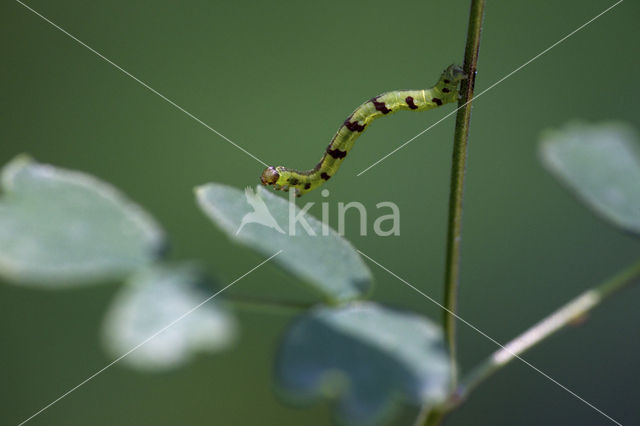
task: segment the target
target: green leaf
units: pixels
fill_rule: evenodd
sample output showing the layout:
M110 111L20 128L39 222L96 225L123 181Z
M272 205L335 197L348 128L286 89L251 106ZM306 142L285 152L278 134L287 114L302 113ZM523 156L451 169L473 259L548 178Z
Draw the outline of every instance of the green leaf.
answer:
M287 332L276 359L276 380L282 395L292 403L309 403L321 397L328 397L336 400L336 417L346 424L370 425L380 424L388 420L397 404L401 401L418 406L425 404L433 406L444 401L449 389L450 367L440 328L424 317L411 313L392 310L373 303L364 302L338 308L320 307L297 319Z
M560 130L547 132L543 137L541 148L542 160L550 172L554 175L599 215L626 231L640 234L640 148L637 135L630 126L620 123L586 124L581 123L573 123Z
M259 186L255 194L249 187L244 192L235 188L220 184L211 183L197 188L196 193L200 207L216 225L233 239L268 256L282 250L284 251L273 260L285 269L301 278L331 301L344 301L360 298L371 289L371 272L351 244L327 226L323 236L323 226L321 222L306 213L304 217L314 235L310 234L300 222L295 222L291 232L289 224L290 210L292 219L301 209Z
M157 371L175 368L184 364L199 352L216 352L227 348L233 343L237 329L235 319L214 300L206 300L216 292L210 291L206 292L198 287L202 279L200 272L191 265L185 265L169 267L156 265L134 275L120 290L112 304L105 318L104 329L104 342L109 353L116 359L127 354L120 362L138 370Z
M67 286L114 279L120 279L156 258L163 245L164 239L162 230L149 215L110 185L86 174L36 163L26 156L19 156L4 167L1 178L3 195L0 199L0 276L8 280L36 286L50 287Z

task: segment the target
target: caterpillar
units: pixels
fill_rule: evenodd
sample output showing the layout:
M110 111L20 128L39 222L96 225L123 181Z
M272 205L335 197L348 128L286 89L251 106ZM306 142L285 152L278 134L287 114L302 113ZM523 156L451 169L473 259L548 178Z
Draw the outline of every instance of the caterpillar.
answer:
M455 102L458 98L457 86L466 76L461 68L455 65L451 65L443 71L437 83L432 88L421 90L404 90L385 92L367 101L358 107L344 122L332 139L321 159L315 167L307 171L300 171L280 166L275 167L271 166L266 168L262 173L260 180L263 185L273 185L276 190L288 191L292 188L297 197L320 186L335 174L348 153L352 148L356 140L364 131L372 121L379 117L388 115L400 110L422 111L432 109L448 103Z

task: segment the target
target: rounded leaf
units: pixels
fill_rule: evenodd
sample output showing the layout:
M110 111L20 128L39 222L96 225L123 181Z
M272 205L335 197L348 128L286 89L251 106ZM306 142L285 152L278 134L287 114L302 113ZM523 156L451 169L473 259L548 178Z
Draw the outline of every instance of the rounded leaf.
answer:
M599 215L624 230L640 235L640 148L637 135L629 126L619 123L589 124L573 123L560 130L548 132L544 135L541 147L542 160L550 172L554 175Z
M213 299L201 304L211 296L197 286L202 279L198 270L189 265L168 267L156 265L134 275L120 290L112 304L105 318L104 331L104 339L108 352L115 358L127 354L120 362L136 369L150 371L164 370L181 366L199 352L215 352L229 347L233 342L237 328L235 319Z
M322 223L311 215L304 213L294 204L258 186L256 194L248 187L244 192L232 187L220 184L211 183L197 188L196 193L198 202L201 208L213 222L233 239L268 256L272 255L280 249L283 253L275 257L274 261L287 270L303 279L330 300L342 301L360 298L370 290L372 277L369 269L352 245L328 226L324 229ZM301 219L289 224L296 216Z
M392 310L373 303L358 303L338 308L320 307L297 319L287 332L280 348L276 363L276 379L282 395L288 400L295 403L308 403L322 397L329 397L336 400L336 415L340 421L348 424L371 425L383 423L392 414L394 406L401 400L417 406L442 403L447 396L450 380L450 366L440 328L424 317L411 313Z
M87 174L36 163L27 157L21 155L4 167L1 178L3 193L0 199L0 276L11 281L39 286L56 287L122 278L156 258L164 244L163 231L149 215L112 186Z

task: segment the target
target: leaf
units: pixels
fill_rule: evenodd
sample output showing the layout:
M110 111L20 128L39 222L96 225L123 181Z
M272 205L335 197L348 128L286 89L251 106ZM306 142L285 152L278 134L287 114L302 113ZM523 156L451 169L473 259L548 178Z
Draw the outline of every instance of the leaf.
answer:
M622 229L640 235L640 148L637 135L630 126L620 123L586 124L573 123L560 130L547 132L543 137L541 148L542 160L550 172L554 175L599 215Z
M287 332L276 359L276 380L283 397L294 403L309 403L321 397L336 398L336 416L341 422L349 424L368 425L380 424L390 417L397 402L403 401L415 405L430 404L434 405L443 402L449 390L450 367L440 328L424 317L409 313L392 310L373 303L364 302L338 308L320 307L297 319Z
M200 272L191 265L183 265L170 267L156 265L134 275L118 293L105 318L104 331L104 339L107 350L115 359L127 354L120 362L138 370L155 371L175 368L184 364L199 352L215 352L225 349L233 343L237 328L235 319L213 300L206 301L214 292L207 293L198 288L198 283L202 280Z
M149 215L112 186L87 174L36 163L26 156L19 156L4 167L1 178L3 193L0 203L0 276L11 281L38 286L53 288L121 278L156 258L164 244L163 231Z
M298 222L292 227L295 232L290 233L289 218L291 206L293 218L301 209L259 186L255 195L249 187L244 192L226 185L211 183L196 189L197 199L200 207L214 223L231 238L268 256L272 255L279 250L285 251L273 259L279 265L309 283L318 291L331 301L344 301L360 298L371 289L371 272L350 243L329 227L323 236L323 223L305 213L304 218L315 235L310 235L305 227Z

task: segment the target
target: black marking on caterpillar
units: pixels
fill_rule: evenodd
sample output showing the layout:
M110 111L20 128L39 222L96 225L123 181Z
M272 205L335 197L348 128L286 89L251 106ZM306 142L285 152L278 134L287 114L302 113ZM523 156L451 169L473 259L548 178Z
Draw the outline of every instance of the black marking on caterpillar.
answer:
M414 110L418 108L418 107L419 106L415 105L413 97L409 96L408 95L405 99L405 101L409 107L410 109Z
M347 153L346 151L342 151L338 149L331 149L331 145L329 145L326 150L327 154L328 154L335 159L339 159L344 158L346 157Z
M364 131L365 127L365 125L360 125L357 121L351 122L347 119L344 123L344 124L348 129L354 132L360 132Z
M377 97L375 97L371 99L372 104L373 103L376 110L382 112L383 114L387 114L391 112L392 110L388 108L384 102L381 102L377 101Z

